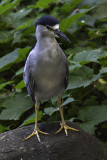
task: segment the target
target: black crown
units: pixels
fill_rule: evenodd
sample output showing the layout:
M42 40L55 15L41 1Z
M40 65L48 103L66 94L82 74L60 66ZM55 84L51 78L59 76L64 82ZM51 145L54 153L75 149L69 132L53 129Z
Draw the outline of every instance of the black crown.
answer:
M58 20L50 15L45 15L47 16L44 16L41 18L36 22L36 27L37 25L41 25L48 26L46 25L53 26L57 24L59 24Z

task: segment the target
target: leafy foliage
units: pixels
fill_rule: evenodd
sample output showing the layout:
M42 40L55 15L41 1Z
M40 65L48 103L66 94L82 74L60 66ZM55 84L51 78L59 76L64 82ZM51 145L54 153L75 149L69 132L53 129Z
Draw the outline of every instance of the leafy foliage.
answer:
M21 114L22 114L31 107L30 99L27 97L25 97L25 95L21 93L19 94L17 94L13 96L6 98L3 104L3 107L4 105L5 109L4 108L0 115L0 119L3 120L16 120L20 118Z
M90 67L83 66L79 68L74 69L76 70L71 71L70 76L71 74L70 79L70 81L68 85L67 89L72 89L80 87L83 87L81 86L85 87L91 84L92 82L97 80L100 76L100 74L96 75L94 75L93 71L94 73L93 69L88 68Z
M34 105L32 103L27 93L23 79L23 73L26 57L29 52L36 42L35 33L35 25L37 20L44 15L48 15L50 14L55 17L60 21L60 28L67 36L71 40L71 44L67 44L65 41L57 39L59 43L64 50L69 62L69 67L70 71L69 78L69 82L67 88L62 97L62 104L64 112L65 119L69 119L71 121L75 121L79 125L86 131L95 135L102 139L105 143L106 139L104 135L105 135L107 128L107 51L106 47L107 17L107 11L106 9L107 3L105 0L99 1L101 0L64 0L60 1L50 0L39 0L36 2L32 0L31 1L19 0L2 0L0 3L0 63L0 133L1 133L7 130L32 123L34 123L35 119ZM57 97L53 97L52 99L45 101L41 101L41 107L39 113L39 121L45 121L60 120L59 110L57 106Z
M80 126L84 128L84 129L90 133L93 133L94 135L95 128L97 124L98 126L98 123L105 121L106 121L107 106L105 105L101 105L103 106L88 106L83 109L82 108L79 112L78 118L84 122L84 124L83 122Z

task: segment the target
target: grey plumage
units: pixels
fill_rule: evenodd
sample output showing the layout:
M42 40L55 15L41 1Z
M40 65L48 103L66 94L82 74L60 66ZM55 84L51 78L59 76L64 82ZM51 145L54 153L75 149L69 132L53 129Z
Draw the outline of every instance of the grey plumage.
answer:
M31 51L28 56L24 69L24 78L25 84L27 88L29 94L33 101L35 101L37 96L39 101L51 98L55 96L62 95L67 85L68 77L68 71L69 73L68 66L68 62L66 57L63 51L60 47L55 38L55 33L50 30L48 30L45 26L41 25L38 25L36 29L36 35L37 41L36 45Z
M31 51L28 56L24 69L24 80L29 94L32 99L35 103L35 109L36 113L35 120L35 124L34 131L26 138L24 139L26 140L30 138L35 135L37 136L39 142L40 142L40 138L39 133L42 134L48 135L48 133L41 131L38 126L38 115L40 103L38 103L42 100L48 99L54 97L54 96L58 96L58 98L57 103L60 111L61 119L62 122L60 123L61 127L60 128L55 134L57 134L63 130L61 129L64 129L67 137L68 135L67 129L68 131L68 129L76 131L78 131L77 129L67 126L67 125L64 119L62 106L61 105L61 97L67 85L69 68L68 70L68 62L66 57L63 51L60 47L55 38L56 35L61 37L67 41L70 42L68 38L59 30L59 24L56 18L55 18L51 16L44 16L38 20L36 24L36 37L37 41L36 45Z

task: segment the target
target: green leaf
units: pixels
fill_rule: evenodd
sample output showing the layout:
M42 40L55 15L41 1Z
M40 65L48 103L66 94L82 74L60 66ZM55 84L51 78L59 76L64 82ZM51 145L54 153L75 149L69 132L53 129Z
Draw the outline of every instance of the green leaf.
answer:
M77 1L73 0L71 1L67 1L70 3L66 3L60 8L61 12L65 14L66 13L70 13L74 7L82 1L84 0L75 0Z
M30 51L31 47L25 47L27 48L20 49L16 49L12 52L6 55L1 58L0 59L0 71L3 71L9 69L12 65L14 63L19 62L24 60L29 51Z
M107 56L107 52L105 51L100 50L102 49L98 49L94 50L87 50L77 53L73 58L74 61L79 62L83 65L84 64L86 64L90 62L98 62L98 59L100 59Z
M95 21L96 19L92 16L88 14L84 15L81 19L80 21L83 25L82 20L84 21L84 24L86 24L92 27L94 27Z
M101 75L100 74L96 75L93 74L93 69L88 68L90 67L83 66L80 68L76 68L72 71L70 72L70 76L68 85L67 90L70 89L78 88L79 87L83 87L81 86L85 87L91 84L92 82L97 80Z
M100 4L106 2L106 0L83 0L82 4L83 6L88 5L90 5L91 6Z
M6 129L6 127L0 124L0 133L4 132ZM0 139L1 141L1 136Z
M66 99L62 104L62 106L64 106L74 101L74 100L75 99L70 97Z
M10 97L6 99L5 100L3 104L3 107L4 105L5 109L3 109L0 115L0 120L18 120L23 113L32 107L32 104L30 98L25 96L25 94L21 93L20 94L16 94L15 96Z
M57 0L38 0L36 4L37 5L32 5L29 7L34 8L42 8L40 9L48 8L50 3L52 3L56 1Z
M100 71L100 73L107 73L107 67L103 67Z
M105 105L101 105L103 106L88 106L80 110L79 113L78 118L84 122L81 124L80 125L84 130L92 134L94 134L95 129L95 125L97 125L102 122L106 120L107 120L107 106Z
M90 38L90 39L94 39L99 37L104 36L105 32L107 32L107 27L103 27L105 28L97 29L90 28L88 34Z
M19 55L15 62L20 62L24 60L25 60L26 56L29 52L31 48L32 47L27 46L26 48L19 49L18 51Z
M0 31L0 43L5 43L13 39L12 37L12 33L9 31L4 30Z
M4 4L0 6L0 15L1 15L6 12L12 9L19 4L21 0L14 0L14 1L10 3L10 1L7 5L6 2L4 6Z
M10 68L13 62L18 58L19 54L18 53L18 49L15 49L14 51L6 55L1 58L0 59L0 71L6 70Z
M51 116L53 113L59 110L58 108L50 107L49 108L45 108L44 111L45 113Z
M21 74L23 74L24 70L24 67L20 68L16 73L15 76L17 76Z
M19 82L15 87L15 88L20 89L24 88L25 86L25 84L23 80Z
M57 100L58 100L58 96L54 96L56 97L51 98L52 105L56 104Z
M2 2L0 2L0 4L4 5L12 1L13 0L2 0Z
M107 59L105 58L106 59L102 58L104 59L99 59L99 62L103 65L101 66L107 67Z
M74 63L71 62L72 65L69 65L69 70L71 71L75 69L76 68L80 68L82 66L80 64L76 62ZM69 60L69 62L70 62L70 61Z
M10 18L13 18L14 22L17 18L17 21L21 19L22 19L28 15L29 15L32 10L33 9L28 9L24 8L22 9L21 9L17 12L13 13L15 12L12 12L9 14Z
M14 31L16 33L17 26L18 27L22 26L26 23L24 22L29 20L28 19L24 19L26 16L27 18L27 14L28 16L32 10L33 9L28 9L22 8L17 11L19 12L16 12L12 11L5 16L1 16L1 21L7 25L7 27L15 28L15 30L12 30L14 34ZM17 35L18 37L18 34Z
M35 112L27 118L23 123L21 126L23 126L33 123L35 123ZM39 111L38 114L38 121L40 121L42 119L43 115L42 111Z
M60 28L63 32L67 30L71 25L81 17L88 12L93 9L93 7L89 9L81 9L80 8L79 13L74 12L70 17L68 17L61 21Z
M13 44L18 43L21 41L22 33L22 31L20 30L16 31L14 34L14 38L12 42Z
M27 28L29 25L33 20L32 18L31 20L29 20L25 23L22 25L17 27L16 30Z
M6 85L13 83L13 81L10 81L0 84L0 89L4 88Z
M107 8L106 10L107 6L107 0L106 3L99 4L94 10L94 17L98 19L105 18L107 18Z

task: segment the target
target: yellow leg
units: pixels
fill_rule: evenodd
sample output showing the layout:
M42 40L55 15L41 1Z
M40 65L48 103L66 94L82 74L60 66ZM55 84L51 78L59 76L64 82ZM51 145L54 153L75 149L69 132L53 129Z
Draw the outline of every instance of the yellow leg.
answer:
M38 125L38 116L39 106L37 98L36 101L35 108L36 112L35 125L34 131L31 133L33 134L31 134L26 138L24 139L26 140L30 138L34 135L36 135L38 139L39 143L40 142L40 138L39 133L47 135L49 134L39 130Z
M68 134L67 130L70 129L75 131L79 131L80 130L67 126L67 124L65 122L63 114L63 110L61 106L61 98L62 97L58 96L58 105L60 112L62 123L60 123L61 127L55 134L57 134L62 131L63 128L65 131L66 136L68 136Z

